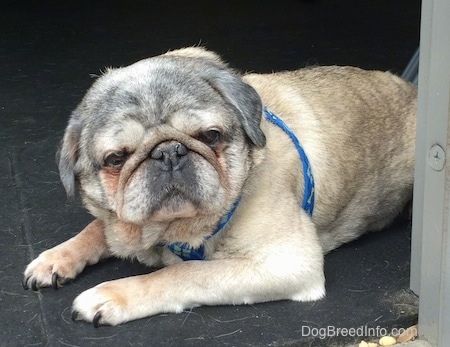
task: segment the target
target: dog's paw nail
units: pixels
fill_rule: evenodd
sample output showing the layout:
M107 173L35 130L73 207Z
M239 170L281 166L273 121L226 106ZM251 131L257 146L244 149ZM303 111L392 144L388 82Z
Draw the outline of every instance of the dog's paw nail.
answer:
M37 286L37 280L35 279L33 279L31 283L31 289L34 291L38 291L39 288Z
M75 311L72 311L71 319L75 322L78 318L79 314L78 311L74 310Z
M29 289L28 282L30 278L30 276L26 277L25 276L22 282L22 286L24 290L28 290Z
M93 325L95 328L99 328L101 326L100 321L102 317L101 311L100 311L96 313L93 319Z
M52 288L55 290L59 289L58 288L58 279L59 277L57 273L56 272L52 274Z

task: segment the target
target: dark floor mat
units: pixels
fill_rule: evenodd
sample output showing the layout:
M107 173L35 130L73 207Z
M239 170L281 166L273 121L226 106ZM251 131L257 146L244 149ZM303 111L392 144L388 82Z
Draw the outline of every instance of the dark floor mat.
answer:
M418 45L420 1L362 3L358 1L314 1L258 2L232 1L221 3L202 1L179 2L172 0L163 2L147 1L107 2L94 1L68 2L46 1L41 2L5 1L0 6L0 64L2 79L0 86L0 198L0 272L2 280L0 287L0 346L94 346L111 344L136 346L161 345L224 345L239 346L308 344L328 346L358 340L359 336L343 336L335 328L384 329L367 333L389 332L392 327L412 325L417 318L417 299L409 291L409 247L410 227L408 219L401 219L388 230L366 236L329 254L326 258L327 298L313 303L277 302L247 306L203 307L179 314L165 314L132 322L122 326L95 329L89 324L71 321L70 304L78 293L102 281L151 271L140 264L117 260L106 261L88 269L74 282L57 291L45 289L37 293L23 290L20 283L25 265L42 251L76 234L91 219L78 203L68 204L58 177L54 155L69 114L92 81L89 75L108 65L118 66L174 48L201 43L223 54L238 69L262 72L295 68L313 64L351 65L400 72Z

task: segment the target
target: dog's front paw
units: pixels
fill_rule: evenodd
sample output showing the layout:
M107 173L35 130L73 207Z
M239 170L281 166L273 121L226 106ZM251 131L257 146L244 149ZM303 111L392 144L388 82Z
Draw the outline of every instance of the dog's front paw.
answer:
M55 290L56 289L67 281L75 278L79 272L81 272L85 264L79 261L76 252L67 251L59 247L55 247L42 253L28 265L24 273L23 284L24 289L29 289L38 290L39 288L52 286Z
M131 315L131 303L129 303L126 296L127 288L122 288L114 283L115 281L103 283L81 293L74 301L72 311L72 320L84 320L92 323L97 328L102 325L112 325L114 326L128 321L134 319Z

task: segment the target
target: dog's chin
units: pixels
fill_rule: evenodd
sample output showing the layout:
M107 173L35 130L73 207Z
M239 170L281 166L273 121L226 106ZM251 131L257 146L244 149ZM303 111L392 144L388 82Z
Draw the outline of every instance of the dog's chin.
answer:
M146 203L142 202L141 208L136 209L134 205L125 205L121 212L117 214L122 221L144 226L153 223L167 223L176 219L197 217L204 214L198 204L193 201L178 194L171 194L157 202L153 201L153 205L142 206Z
M196 217L200 215L200 211L196 208L192 202L186 200L182 202L177 202L176 207L170 204L163 203L162 207L157 210L150 215L148 221L153 222L169 222L175 219L186 218L191 218Z

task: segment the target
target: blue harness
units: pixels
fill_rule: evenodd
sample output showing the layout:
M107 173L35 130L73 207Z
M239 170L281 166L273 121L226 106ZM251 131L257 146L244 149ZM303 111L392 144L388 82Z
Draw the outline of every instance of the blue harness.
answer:
M185 243L180 242L176 242L168 245L167 246L171 252L180 257L183 261L192 260L205 260L205 252L203 243L200 247L194 249ZM239 197L235 202L230 210L221 220L216 228L211 235L205 237L205 241L206 241L222 230L232 217L240 201Z
M264 108L264 112L266 116L266 119L281 128L290 138L294 144L299 154L302 164L303 168L304 180L304 194L303 198L302 207L311 217L313 213L315 196L314 180L310 164L307 156L305 152L298 139L292 130L278 117L273 113L266 108Z
M288 135L296 147L302 163L304 176L304 193L302 207L311 217L313 213L315 194L314 181L310 164L306 154L298 139L290 128L277 116L266 108L263 109L267 120L276 125ZM167 245L168 249L173 253L185 261L192 260L205 260L205 249L204 245L194 249L185 243L180 242L176 242ZM239 197L230 210L221 220L216 228L211 235L205 237L205 241L206 241L221 231L231 219L240 201Z

